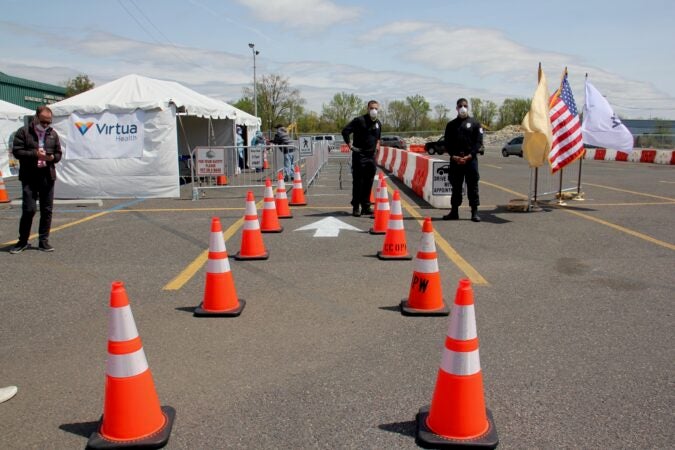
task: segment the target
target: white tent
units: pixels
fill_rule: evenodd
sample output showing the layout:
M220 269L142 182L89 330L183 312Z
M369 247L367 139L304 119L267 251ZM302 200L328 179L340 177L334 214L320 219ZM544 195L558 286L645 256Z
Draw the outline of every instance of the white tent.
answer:
M24 117L34 113L32 110L0 100L0 168L3 178L18 176L18 167L17 162L11 154L11 146L14 134L20 127L24 125Z
M133 75L129 75L49 106L54 114L53 126L60 134L64 156L57 168L58 175L55 191L56 198L102 198L179 197L179 178L178 157L198 145L234 145L235 125L247 126L249 136L260 127L261 120L226 103L200 94L178 83Z

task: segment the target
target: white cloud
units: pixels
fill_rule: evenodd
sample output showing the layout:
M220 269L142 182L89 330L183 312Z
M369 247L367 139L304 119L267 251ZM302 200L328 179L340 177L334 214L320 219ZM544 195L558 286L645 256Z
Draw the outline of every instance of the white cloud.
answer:
M306 30L315 30L357 18L362 8L340 6L328 0L237 0L237 2L251 9L257 19L267 22L278 23L287 27L296 27Z

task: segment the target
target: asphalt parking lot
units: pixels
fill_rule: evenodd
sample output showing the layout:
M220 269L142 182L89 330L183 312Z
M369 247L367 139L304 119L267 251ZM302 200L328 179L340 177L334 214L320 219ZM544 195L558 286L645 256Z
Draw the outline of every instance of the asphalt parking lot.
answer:
M208 247L211 216L222 220L229 256L239 251L245 191L209 191L207 197L194 202L186 185L181 199L103 201L101 205L57 204L51 241L57 251L49 254L32 249L15 256L7 252L16 239L20 207L0 209L0 235L2 268L0 331L0 386L17 384L18 396L0 406L0 448L83 448L103 410L108 306L111 281L124 281L161 403L175 407L177 415L168 448L416 448L414 417L420 407L430 403L448 323L448 317L404 317L397 306L409 293L412 261L382 261L375 257L384 239L367 233L373 219L351 217L349 173L340 190L340 162L335 158L306 193L308 207L292 207L294 218L282 220L283 233L263 235L270 257L264 261L229 261L239 297L247 301L239 318L194 318L191 310L202 301L206 268L199 258ZM486 404L493 412L502 448L671 448L674 439L675 359L672 316L675 311L675 167L613 162L584 162L584 201L560 206L543 202L542 212L511 212L506 206L511 199L527 196L529 170L521 158L498 156L499 149L490 149L481 161L481 224L471 223L466 202L456 223L439 220L446 211L430 209L394 179L387 179L389 188L401 190L408 248L414 255L421 236L420 220L427 215L433 218L444 296L451 305L459 279L469 277L473 282ZM313 230L297 230L331 216L362 231L341 230L336 237L314 237ZM7 182L12 199L17 197L17 183ZM256 201L262 200L262 189L255 191Z

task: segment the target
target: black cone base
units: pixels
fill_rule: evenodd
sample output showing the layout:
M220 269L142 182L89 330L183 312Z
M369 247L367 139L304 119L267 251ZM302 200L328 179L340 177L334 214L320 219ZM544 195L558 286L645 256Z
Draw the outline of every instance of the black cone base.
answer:
M218 311L208 310L203 309L203 303L196 307L193 313L195 317L236 317L240 315L244 308L246 303L244 299L239 299L239 306L234 309L222 311Z
M400 305L402 315L411 316L448 316L450 313L450 309L444 302L444 306L442 308L434 310L427 310L412 308L408 306L408 300L404 299Z
M417 426L416 435L416 443L423 448L441 448L464 449L487 448L492 449L496 448L499 442L496 429L492 415L490 410L486 408L487 418L489 426L487 431L482 435L472 439L458 439L437 435L427 428L426 422L429 412L429 406L425 406L420 409L416 417Z
M176 413L174 408L170 406L162 406L161 409L166 419L165 425L158 431L152 435L141 439L128 441L117 441L107 439L99 433L102 422L99 425L99 431L92 433L87 444L87 449L116 449L120 448L127 449L156 449L164 447L168 443Z

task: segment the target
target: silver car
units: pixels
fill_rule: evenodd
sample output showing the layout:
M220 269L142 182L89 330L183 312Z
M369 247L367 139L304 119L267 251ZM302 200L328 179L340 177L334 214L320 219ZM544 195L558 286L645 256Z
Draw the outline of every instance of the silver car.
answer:
M503 157L507 157L511 155L515 155L523 157L523 151L522 147L524 136L517 136L509 141L502 149L502 153Z

